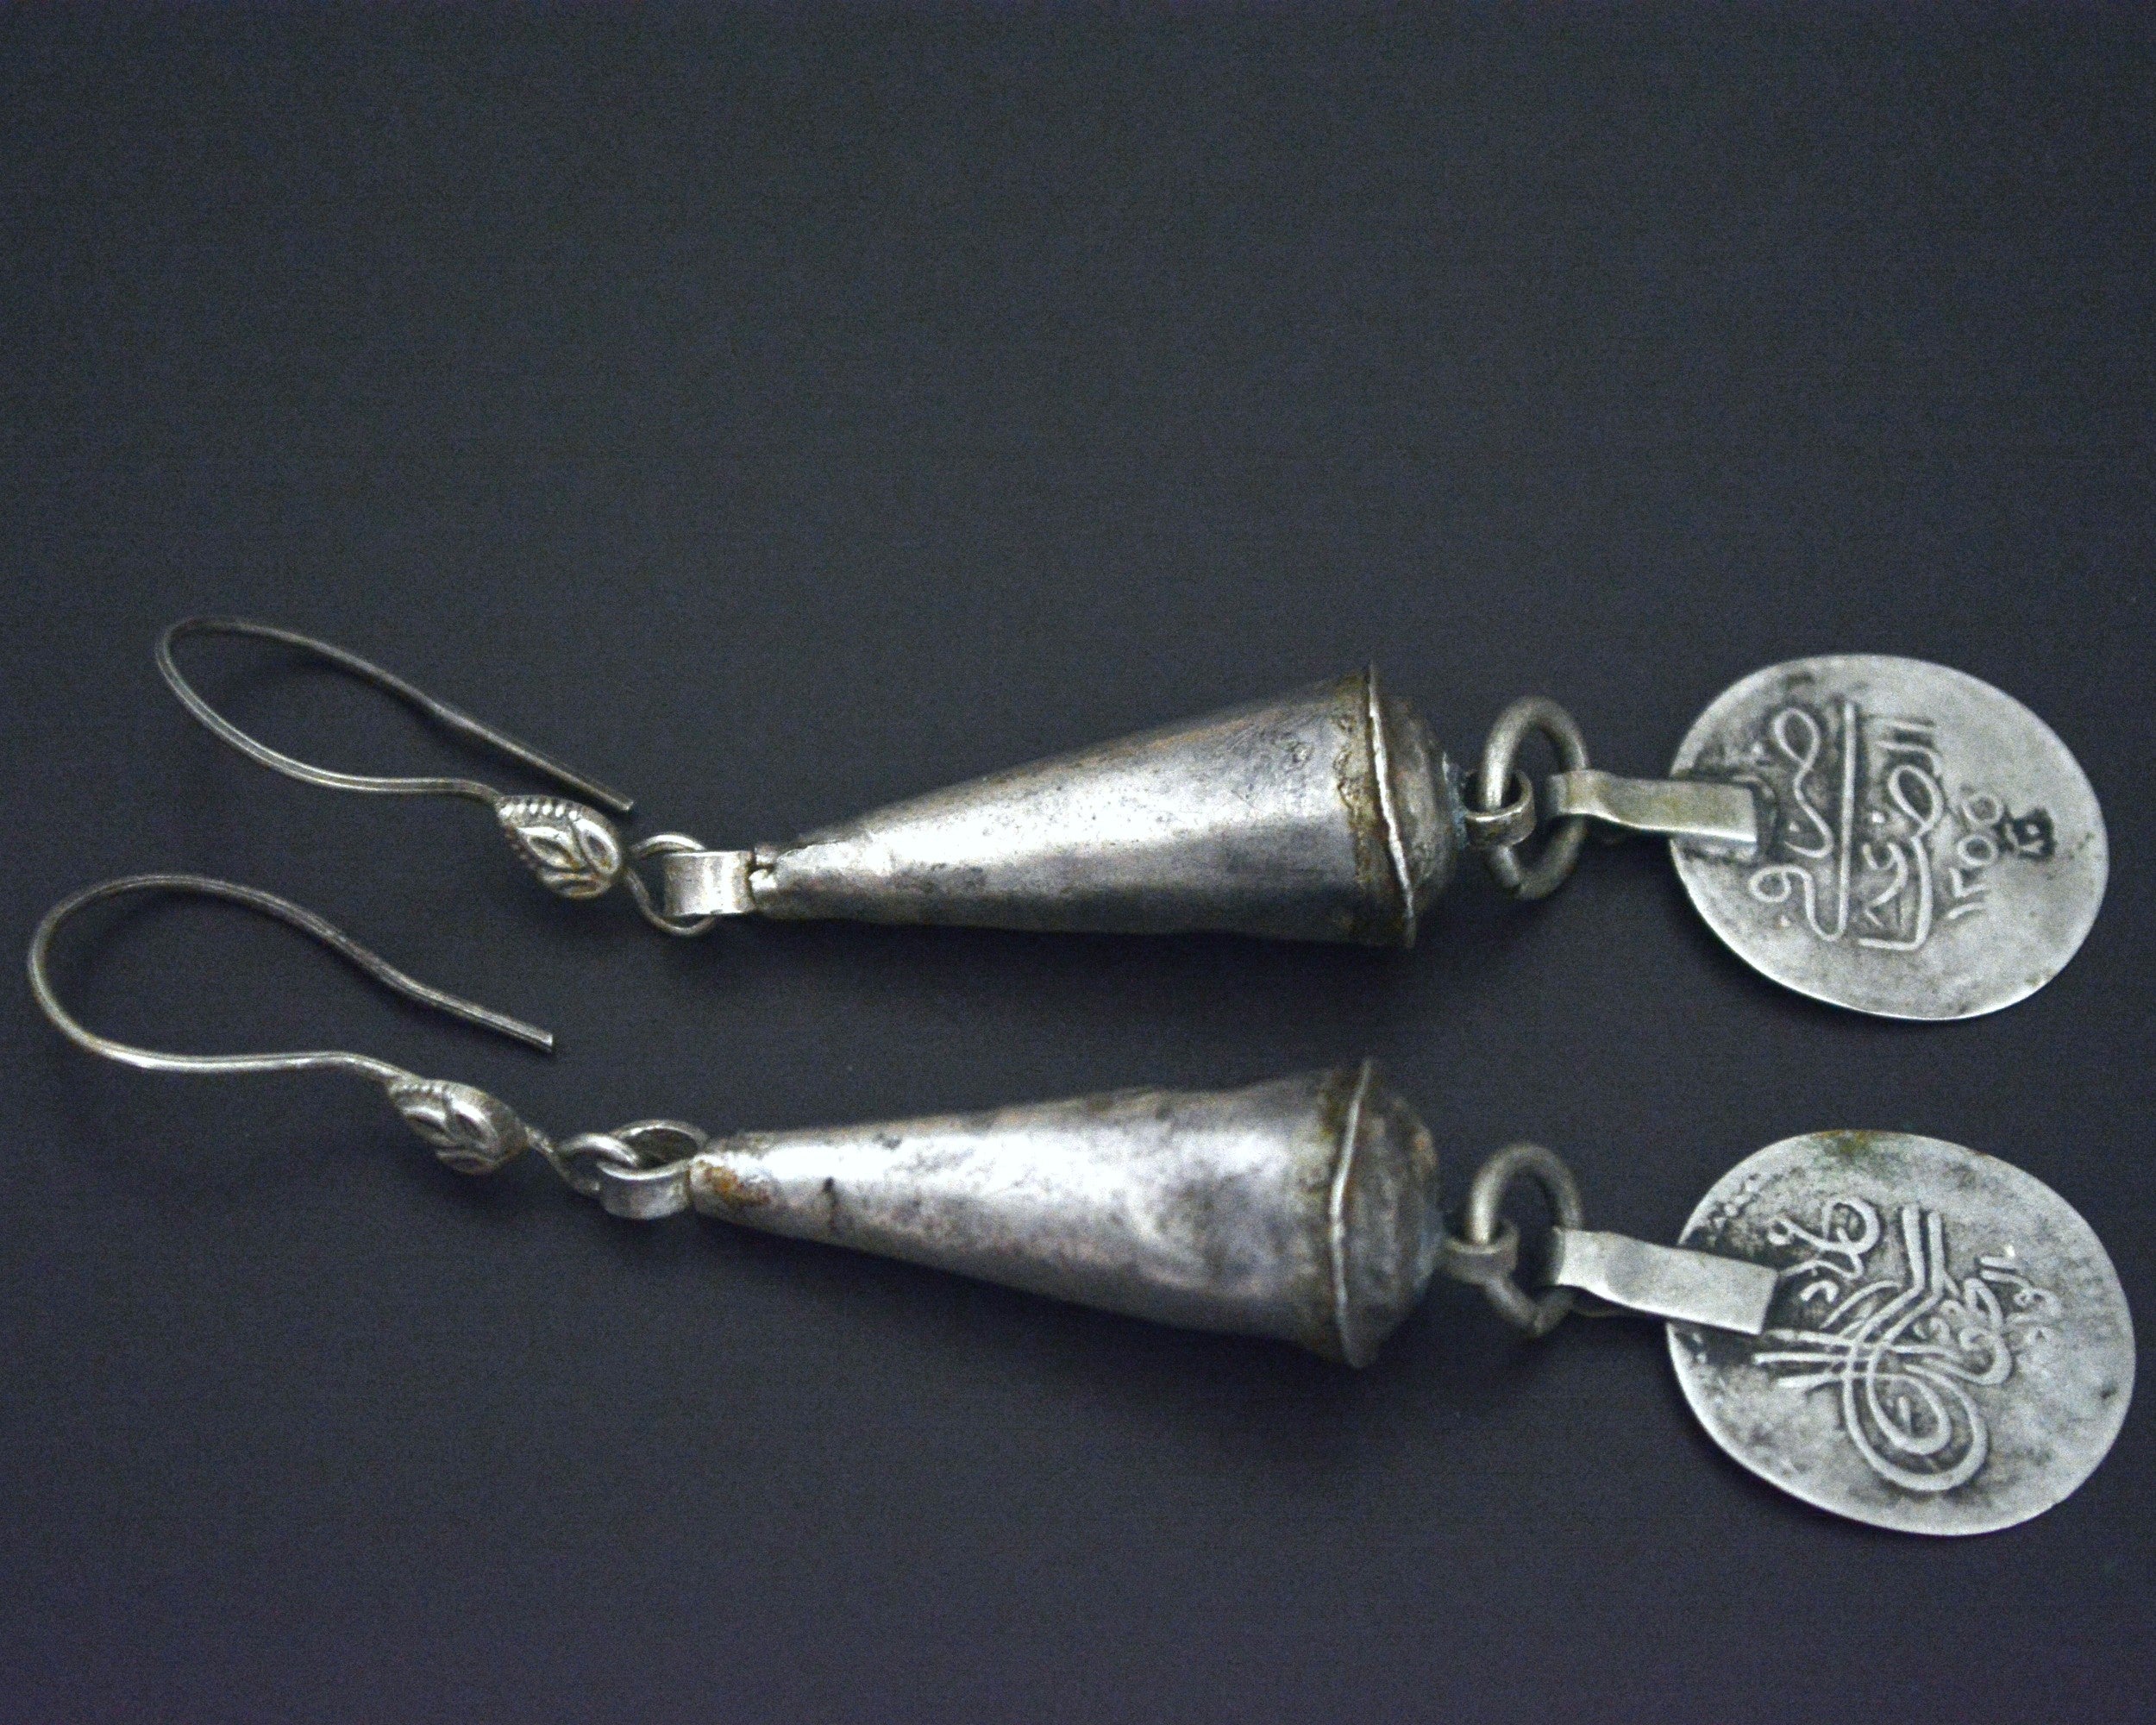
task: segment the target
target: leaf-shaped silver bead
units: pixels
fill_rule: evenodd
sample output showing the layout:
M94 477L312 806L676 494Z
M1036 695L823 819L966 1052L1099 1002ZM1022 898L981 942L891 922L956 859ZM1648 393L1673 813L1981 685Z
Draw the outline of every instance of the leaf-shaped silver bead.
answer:
M511 1161L532 1144L534 1134L509 1107L476 1088L451 1081L413 1079L387 1086L388 1097L413 1131L432 1145L443 1164L463 1174L489 1174Z
M539 795L499 798L494 809L513 850L548 889L571 900L593 899L607 891L620 875L624 861L620 838L611 823L596 811L570 800Z

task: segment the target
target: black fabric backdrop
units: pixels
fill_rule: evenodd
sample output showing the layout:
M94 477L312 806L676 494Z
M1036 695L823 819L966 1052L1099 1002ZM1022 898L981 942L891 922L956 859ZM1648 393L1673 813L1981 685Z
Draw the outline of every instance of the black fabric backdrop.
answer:
M61 976L93 1023L197 1050L334 1042L486 1085L561 1132L668 1113L720 1128L899 1115L1144 1083L1217 1087L1374 1051L1432 1122L1454 1171L1521 1135L1572 1157L1603 1224L1668 1239L1712 1177L1772 1138L1846 1124L1920 1130L2005 1155L2055 1186L2097 1226L2143 1316L2156 1310L2149 1137L2151 557L2156 557L2156 50L2144 17L1666 13L1425 18L141 14L0 18L0 630L11 939L66 889L108 873L185 866L291 893L429 979L557 1029L554 1062L397 1007L287 933L216 907L154 907L71 947ZM1528 1346L1445 1286L1365 1374L702 1223L614 1223L530 1165L483 1183L449 1175L350 1081L154 1078L86 1059L44 1026L19 985L1 995L0 1713L15 1719L2127 1717L2156 1675L2156 1462L2146 1408L2078 1496L2009 1534L1929 1543L1835 1523L1752 1481L1694 1430L1651 1326L1580 1322ZM362 801L284 782L214 745L154 681L154 630L199 608L320 631L636 790L657 827L750 844L942 781L1378 662L1460 755L1517 693L1565 700L1605 765L1652 773L1707 699L1758 664L1835 649L1934 657L2016 693L2068 738L2107 802L2116 873L2087 950L2048 990L1996 1018L1931 1029L1840 1016L1777 991L1714 947L1653 846L1595 851L1558 899L1525 913L1464 874L1417 952L811 926L729 927L693 945L540 893L469 804ZM246 724L346 768L476 764L404 718L273 653L198 647L203 682Z

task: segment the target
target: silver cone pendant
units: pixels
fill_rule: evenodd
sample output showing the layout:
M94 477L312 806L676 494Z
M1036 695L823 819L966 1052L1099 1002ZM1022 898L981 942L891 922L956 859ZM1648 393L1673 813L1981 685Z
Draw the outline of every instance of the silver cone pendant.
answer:
M1134 1091L917 1120L734 1136L657 1175L637 1176L634 1213L650 1216L682 1205L760 1230L852 1247L1184 1327L1282 1338L1351 1364L1364 1365L1420 1298L1443 1243L1437 1156L1429 1132L1366 1063L1224 1093Z
M668 915L737 914L1115 932L1233 932L1261 936L1406 946L1413 943L1419 916L1449 880L1462 844L1462 817L1451 769L1407 703L1381 693L1374 668L1294 695L1254 704L990 775L883 808L777 848L686 853L664 858Z

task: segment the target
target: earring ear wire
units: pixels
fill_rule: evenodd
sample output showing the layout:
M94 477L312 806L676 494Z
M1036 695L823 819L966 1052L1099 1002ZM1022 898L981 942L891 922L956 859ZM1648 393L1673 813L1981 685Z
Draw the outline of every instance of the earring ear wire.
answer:
M28 981L37 1004L54 1026L85 1051L143 1070L214 1076L329 1070L350 1073L378 1083L403 1117L453 1169L473 1173L492 1171L530 1147L551 1154L552 1145L504 1104L473 1087L446 1080L427 1079L373 1056L334 1049L216 1055L179 1054L129 1044L89 1030L61 1002L49 976L48 957L58 930L71 916L95 903L130 894L152 892L203 897L234 903L284 923L310 937L399 997L550 1054L555 1039L544 1030L417 981L304 906L266 891L209 877L182 874L146 874L102 881L65 898L47 913L33 936L28 956Z
M664 833L630 846L605 812L624 818L634 810L634 800L498 729L429 694L391 671L333 643L300 632L245 618L206 616L185 618L168 626L158 638L154 655L159 672L186 711L216 737L254 762L310 786L379 795L448 795L479 802L492 808L512 850L548 890L573 900L599 897L625 878L641 913L665 932L699 933L711 919L668 917L658 910L632 864L652 856L700 848L695 839ZM510 794L473 780L450 775L379 775L348 773L302 762L247 733L213 707L179 669L172 649L179 640L199 635L223 635L270 642L307 655L389 694L461 738L535 771L589 803L555 794Z

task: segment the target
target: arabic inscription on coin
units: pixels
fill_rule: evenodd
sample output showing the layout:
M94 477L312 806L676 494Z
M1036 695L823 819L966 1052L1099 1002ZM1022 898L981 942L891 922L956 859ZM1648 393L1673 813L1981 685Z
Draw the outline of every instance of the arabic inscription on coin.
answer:
M1760 794L1763 845L1740 856L1677 840L1672 852L1689 894L1715 932L1752 966L1800 994L1893 1018L1937 1019L1971 1017L2015 1003L2049 981L2073 957L2095 919L2108 876L2108 839L2092 788L2065 743L2020 702L1974 677L1923 662L1877 656L1837 656L1796 661L1756 673L1725 692L1695 724L1677 752L1674 775L1748 783Z
M1789 1139L1755 1154L1723 1178L1695 1210L1681 1244L1774 1267L1780 1277L1764 1334L1755 1339L1677 1323L1668 1327L1671 1355L1687 1399L1710 1434L1744 1465L1807 1502L1877 1526L1946 1535L1990 1532L2037 1515L2075 1490L2109 1452L2130 1401L2135 1357L2125 1296L2106 1252L2079 1214L2035 1178L2002 1161L1938 1140L1894 1132L1828 1132Z

